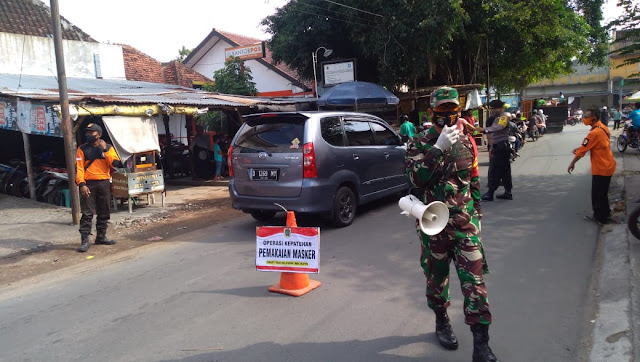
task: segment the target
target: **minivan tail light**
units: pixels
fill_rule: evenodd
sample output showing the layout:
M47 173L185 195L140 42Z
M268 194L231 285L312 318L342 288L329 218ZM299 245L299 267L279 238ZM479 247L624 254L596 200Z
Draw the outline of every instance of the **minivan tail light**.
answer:
M232 155L233 151L233 146L229 146L227 154L228 171L229 177L233 177Z
M306 143L303 147L303 178L317 178L317 173L316 160L314 150L313 143Z

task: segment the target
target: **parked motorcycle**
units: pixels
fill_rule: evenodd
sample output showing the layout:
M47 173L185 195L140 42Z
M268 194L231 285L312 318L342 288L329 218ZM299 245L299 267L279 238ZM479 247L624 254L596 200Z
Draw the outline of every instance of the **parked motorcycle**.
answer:
M174 141L168 146L163 146L160 159L164 177L167 178L175 178L189 175L191 168L188 150L183 144L178 141Z
M6 167L3 167L2 181L0 185L0 192L10 195L21 196L20 185L21 180L27 176L26 164L22 161L15 159L10 161L10 166Z
M43 200L50 204L59 206L63 206L63 202L64 198L62 190L69 189L68 174L64 173L51 171L46 171L49 173L50 177L45 190L42 196Z

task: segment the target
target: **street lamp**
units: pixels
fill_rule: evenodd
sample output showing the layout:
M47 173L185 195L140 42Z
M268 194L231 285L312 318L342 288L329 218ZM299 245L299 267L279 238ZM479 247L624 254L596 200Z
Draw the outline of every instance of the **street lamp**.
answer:
M324 49L323 57L327 57L329 56L333 53L333 49L328 49L322 46L320 46L313 52L312 53L312 58L314 77L314 81L316 100L318 99L318 94L317 75L316 71L317 59L317 53L320 49Z

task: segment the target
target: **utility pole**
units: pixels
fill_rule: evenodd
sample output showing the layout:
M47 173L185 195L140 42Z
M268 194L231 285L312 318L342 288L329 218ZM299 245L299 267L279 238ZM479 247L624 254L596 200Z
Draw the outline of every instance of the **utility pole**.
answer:
M487 104L489 103L490 99L490 79L489 52L489 48L488 35L486 35L486 42L487 62Z
M69 102L67 90L67 84L62 41L62 34L59 10L58 0L50 0L54 44L58 78L60 103L62 118L62 125L64 140L64 150L68 179L73 225L79 224L80 212L79 195L78 188L75 182L76 176L75 150L73 146L73 134L71 120L69 110Z

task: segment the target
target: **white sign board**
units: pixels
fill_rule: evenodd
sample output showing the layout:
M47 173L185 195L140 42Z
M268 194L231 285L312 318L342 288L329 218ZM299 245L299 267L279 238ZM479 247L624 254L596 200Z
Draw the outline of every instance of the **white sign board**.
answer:
M261 43L230 48L225 49L225 60L229 60L231 56L240 58L242 60L254 59L263 58L265 55L264 42Z
M307 227L278 227L266 226L256 228L256 238L257 242L256 253L256 269L260 271L271 271L301 273L319 273L319 247L320 243L319 228Z
M323 65L325 84L326 86L341 84L341 83L350 82L355 80L355 63L352 59L351 61L336 63L325 64Z

